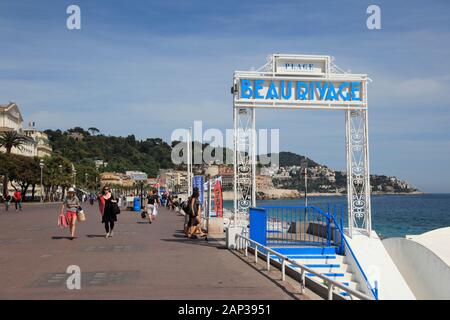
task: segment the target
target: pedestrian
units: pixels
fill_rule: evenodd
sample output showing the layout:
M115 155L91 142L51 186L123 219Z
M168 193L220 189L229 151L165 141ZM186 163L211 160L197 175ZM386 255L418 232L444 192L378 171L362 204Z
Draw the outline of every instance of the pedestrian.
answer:
M99 209L102 216L102 221L105 225L105 229L106 233L105 238L112 237L113 235L113 231L115 224L117 221L117 215L118 213L116 207L118 208L117 201L113 196L109 187L104 186L101 193L98 198L99 198Z
M12 198L10 194L8 193L10 192L8 192L5 197L4 200L5 208L5 212L9 211L9 207L12 200Z
M189 199L187 210L189 215L188 232L188 238L197 238L196 233L200 233L200 237L204 238L208 241L207 234L202 231L202 210L201 205L198 199L200 195L199 190L196 186L193 190L193 193Z
M80 206L80 202L77 196L76 195L74 187L70 187L65 198L61 207L60 214L65 216L70 228L71 239L72 241L75 237L77 214L78 209Z
M156 220L156 218L158 214L158 208L161 203L156 189L153 189L149 194L147 198L147 204L146 206L149 223L151 223Z
M16 212L20 210L21 212L22 210L22 195L21 191L17 190L16 190L13 195L13 197L15 204L15 208Z
M96 198L97 197L93 194L95 193L91 193L89 197L89 201L91 206L93 205Z

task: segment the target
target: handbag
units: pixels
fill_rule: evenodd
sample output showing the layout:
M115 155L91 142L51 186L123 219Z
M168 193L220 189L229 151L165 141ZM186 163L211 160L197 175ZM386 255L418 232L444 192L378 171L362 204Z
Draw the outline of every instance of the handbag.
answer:
M144 219L146 218L147 214L147 212L146 211L142 211L141 214L141 218Z
M117 215L120 214L121 211L119 206L118 205L117 201L113 200L112 202L111 200L112 210L113 214Z
M77 210L77 220L81 222L86 220L86 217L83 210L79 210L78 212Z
M63 213L61 213L58 218L58 226L62 228L66 228L68 225L66 217Z

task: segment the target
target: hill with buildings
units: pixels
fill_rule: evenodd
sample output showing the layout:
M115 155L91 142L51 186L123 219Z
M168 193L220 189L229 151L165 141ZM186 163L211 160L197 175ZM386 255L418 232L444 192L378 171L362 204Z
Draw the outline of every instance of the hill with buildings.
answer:
M150 177L159 177L163 183L185 189L180 185L186 182L185 166L173 164L171 158L172 148L178 141L169 144L158 138L150 138L143 140L138 140L132 135L125 137L108 136L100 134L96 128L85 129L78 127L66 131L56 130L45 130L54 153L61 155L78 165L95 166L99 172L116 172L122 174L128 171L137 171L146 173ZM279 158L279 165L266 165L258 164L257 169L257 187L270 198L271 190L278 190L273 197L277 197L281 190L291 190L303 192L305 188L304 179L304 165L308 167L308 192L326 194L331 193L336 194L345 193L347 181L346 172L336 171L318 163L304 156L289 152L281 152L277 154L259 155L258 160ZM373 193L410 193L419 191L406 182L392 176L376 175L371 175L371 182ZM223 176L223 186L225 190L232 190L234 178L234 171L230 165L203 164L194 166L195 174L202 174L210 177ZM209 145L195 142L198 146L197 153L204 149ZM124 178L116 177L118 181ZM224 155L230 150L225 150Z

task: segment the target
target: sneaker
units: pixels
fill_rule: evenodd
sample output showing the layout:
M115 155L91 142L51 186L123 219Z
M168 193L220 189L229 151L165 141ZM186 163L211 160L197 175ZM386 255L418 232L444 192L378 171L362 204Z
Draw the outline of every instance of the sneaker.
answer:
M108 238L110 235L110 233L106 233L105 238Z
M109 235L109 237L113 237L114 234L112 230Z

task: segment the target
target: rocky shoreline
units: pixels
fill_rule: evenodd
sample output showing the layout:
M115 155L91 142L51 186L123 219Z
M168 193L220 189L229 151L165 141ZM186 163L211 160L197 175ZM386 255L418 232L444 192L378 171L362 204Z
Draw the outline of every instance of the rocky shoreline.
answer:
M296 199L304 197L304 194L297 190L289 189L261 189L257 191L257 200L273 200L292 199ZM406 192L381 192L377 191L370 194L375 196L382 195L421 195L425 193L420 191ZM318 193L312 192L307 194L310 196L315 197L326 196L346 196L346 193ZM234 200L234 191L224 191L223 194L223 200Z

